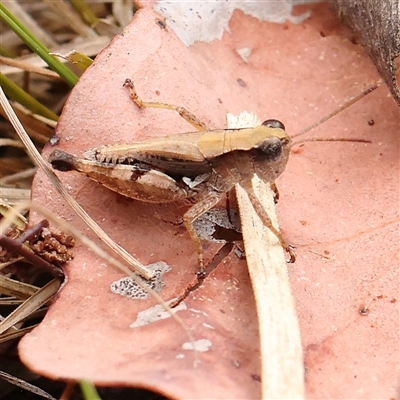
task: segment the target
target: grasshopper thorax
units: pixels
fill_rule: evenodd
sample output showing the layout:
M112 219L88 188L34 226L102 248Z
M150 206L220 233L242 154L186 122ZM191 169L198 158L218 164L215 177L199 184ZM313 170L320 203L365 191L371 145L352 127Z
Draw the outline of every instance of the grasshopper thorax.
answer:
M211 150L219 155L207 158L212 168L225 184L221 186L225 189L229 188L236 183L241 183L251 180L255 173L265 182L274 182L277 177L284 171L288 160L291 144L291 138L284 130L284 126L280 121L274 120L267 120L261 125L251 128L228 129L220 137L218 142L214 140L213 147L209 146L212 141L212 134L207 134L206 141L204 135L199 147L204 154L211 154Z

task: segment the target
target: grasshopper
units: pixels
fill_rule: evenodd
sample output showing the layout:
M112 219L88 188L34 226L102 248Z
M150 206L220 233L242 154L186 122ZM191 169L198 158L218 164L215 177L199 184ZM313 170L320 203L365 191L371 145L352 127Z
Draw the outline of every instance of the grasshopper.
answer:
M287 164L292 143L291 137L286 133L284 125L279 121L271 119L265 121L259 126L252 128L208 130L206 126L185 108L163 103L145 102L140 99L133 83L129 78L123 85L129 89L131 98L139 108L154 107L175 110L199 131L174 135L137 142L127 145L108 145L88 150L82 159L57 149L50 154L49 160L54 169L62 171L78 171L116 192L127 197L150 203L167 203L190 198L195 202L183 217L184 225L197 247L200 275L204 273L203 246L193 226L195 220L213 207L237 184L245 189L254 208L264 225L274 233L289 256L288 262L295 262L295 254L278 229L274 227L268 215L254 192L251 181L255 173L265 182L270 184L278 197L274 182L283 172Z

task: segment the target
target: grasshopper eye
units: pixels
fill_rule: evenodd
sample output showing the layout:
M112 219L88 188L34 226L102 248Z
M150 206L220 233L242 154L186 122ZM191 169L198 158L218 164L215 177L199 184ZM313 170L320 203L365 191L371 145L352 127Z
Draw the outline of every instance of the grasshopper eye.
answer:
M282 144L281 140L277 137L270 137L266 139L259 145L258 149L262 152L264 158L265 158L270 161L275 161L280 158L282 151Z
M268 119L262 123L262 125L271 128L278 128L284 130L285 130L285 127L283 123L278 120L272 119Z

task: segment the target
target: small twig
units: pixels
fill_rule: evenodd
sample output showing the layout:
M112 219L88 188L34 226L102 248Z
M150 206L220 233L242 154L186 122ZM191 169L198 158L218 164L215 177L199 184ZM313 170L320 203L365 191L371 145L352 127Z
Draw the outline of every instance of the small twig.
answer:
M32 239L40 234L43 228L43 227L47 227L50 225L49 224L48 220L44 219L41 221L33 227L29 229L28 229L17 239L16 240L21 244Z
M12 253L15 253L23 257L32 264L42 269L47 271L56 278L64 278L64 275L61 269L50 263L45 260L39 256L35 254L25 245L19 242L18 240L10 238L6 236L2 236L0 239L0 246L5 248Z

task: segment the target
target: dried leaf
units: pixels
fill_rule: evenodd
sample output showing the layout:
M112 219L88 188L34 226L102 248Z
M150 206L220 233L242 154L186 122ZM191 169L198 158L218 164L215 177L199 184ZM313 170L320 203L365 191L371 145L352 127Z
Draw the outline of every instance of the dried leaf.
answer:
M281 195L277 210L281 228L287 240L296 246L297 262L289 270L302 336L306 373L306 396L310 398L365 396L380 398L394 391L398 347L397 264L394 255L398 248L398 126L400 122L398 110L384 86L311 132L310 136L370 138L374 143L309 143L294 149L285 172L277 183ZM193 130L191 126L167 110L137 110L122 85L126 78L133 78L141 98L185 106L212 128L223 128L227 111L236 114L246 109L255 112L262 118L278 118L284 122L289 133L295 133L326 115L376 81L378 77L362 49L336 32L334 16L322 5L314 5L311 19L300 25L261 22L239 11L233 12L228 31L220 39L185 47L160 16L150 9L139 10L132 22L95 61L84 74L68 100L58 126L60 149L80 156L90 148L105 144L121 143ZM152 299L133 300L111 293L110 284L123 276L83 247L77 245L74 259L66 269L68 280L44 321L20 342L20 356L29 367L47 376L74 380L84 377L98 384L146 387L174 398L261 398L258 326L251 286L245 264L232 253L221 261L200 288L193 290L181 304L178 314L190 328L200 350L198 368L193 368L193 354L185 332L170 317L137 327L138 314L157 306ZM173 269L163 276L165 285L160 294L167 300L179 297L192 282L198 269L195 247L184 228L178 224L187 204L151 205L123 198L74 173L67 173L59 176L75 197L116 241L147 265L162 260ZM86 229L59 198L42 173L38 173L33 188L33 197L81 230ZM209 243L206 247L206 260L210 260L222 245ZM366 316L359 313L360 305L368 306L370 313ZM320 35L320 26L330 26L331 30ZM43 154L46 158L54 148L47 148Z

